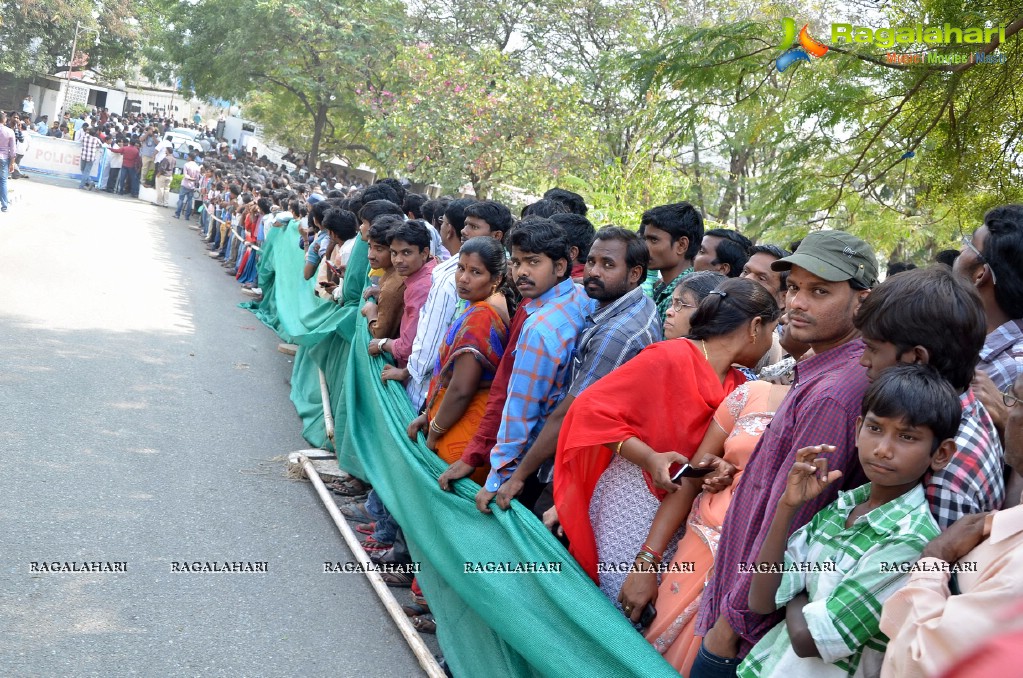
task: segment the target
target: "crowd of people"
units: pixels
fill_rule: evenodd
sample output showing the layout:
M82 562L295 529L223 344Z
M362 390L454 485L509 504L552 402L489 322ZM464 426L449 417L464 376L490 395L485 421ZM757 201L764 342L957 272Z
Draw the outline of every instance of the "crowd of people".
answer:
M734 229L706 229L701 213L686 201L649 207L634 230L590 224L584 197L556 187L518 213L494 200L428 198L389 178L365 187L336 185L254 160L213 154L187 162L175 216L190 221L213 257L257 300L260 245L273 228L288 229L305 255L304 276L327 303L344 303L343 290L360 290L371 355L385 358L380 380L400 382L416 414L406 432L449 464L437 481L444 491L467 477L479 484L475 507L485 515L519 502L550 528L609 599L682 676L939 676L998 639L1023 592L1023 476L1023 205L996 206L961 243L927 266L891 265L883 281L872 245L845 231L814 231L795 243L753 243ZM409 562L401 526L365 478L349 476L331 484L374 561ZM414 601L405 610L422 632L437 630L428 602L412 576L387 572L388 584L411 587ZM137 119L130 131L141 139L151 123ZM97 124L96 139L112 132Z
M385 358L380 380L401 382L416 414L406 432L449 464L437 481L444 491L466 477L479 484L475 507L485 514L519 501L554 531L592 580L663 656L685 676L937 675L995 636L1023 587L1017 564L1023 556L1023 407L1023 205L993 208L955 251L924 267L895 266L883 280L871 245L845 231L814 231L797 243L753 243L732 229L706 229L700 212L686 202L650 207L635 230L590 224L582 196L556 188L517 215L496 200L426 199L391 178L361 189L329 190L277 173L262 181L236 166L207 162L198 183L199 231L215 257L255 296L260 241L274 228L291 228L305 254L304 276L324 299L341 304L341 289L360 289L371 355ZM365 478L349 476L331 484L374 561L409 562L401 527ZM413 589L407 612L422 632L437 630L426 599L412 576L388 572L387 583Z

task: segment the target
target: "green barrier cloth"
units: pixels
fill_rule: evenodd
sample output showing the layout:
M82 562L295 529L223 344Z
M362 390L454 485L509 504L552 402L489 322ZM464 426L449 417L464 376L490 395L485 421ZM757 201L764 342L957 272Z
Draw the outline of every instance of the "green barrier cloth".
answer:
M403 529L414 559L422 565L418 578L437 621L439 642L454 676L613 676L678 677L678 673L638 634L533 514L516 502L511 510L485 515L476 511L474 498L479 486L467 479L456 482L454 493L442 492L436 480L447 465L424 446L422 436L413 444L404 433L414 414L404 389L397 382L380 382L384 361L367 353L369 336L365 319L356 312L358 293L347 288L356 281L352 265L358 256L364 259L366 247L357 248L345 276L345 305L336 313L334 335L299 351L292 378L292 397L311 437L316 425L311 403L319 401L319 366L325 369L333 408L339 464L353 475L369 480ZM278 271L282 274L273 281L275 318L283 325L301 330L294 322L299 314L291 314L289 295L301 294L304 287L287 278L302 267L288 263L264 274L264 268L285 258L281 253L260 266L260 283ZM503 563L539 568L557 564L561 572L503 573L466 573L465 563ZM292 332L291 337L308 337L323 330L324 324L319 322L304 333ZM298 247L286 257L301 259ZM322 438L322 409L318 415ZM305 315L316 323L319 316Z

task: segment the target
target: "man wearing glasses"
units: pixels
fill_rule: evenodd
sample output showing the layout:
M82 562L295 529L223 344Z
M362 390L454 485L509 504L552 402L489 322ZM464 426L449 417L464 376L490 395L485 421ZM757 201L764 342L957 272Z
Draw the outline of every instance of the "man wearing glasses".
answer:
M954 271L972 282L981 296L987 323L987 336L981 352L976 375L972 388L987 410L1000 433L1004 433L1008 411L1002 397L1023 373L1023 204L1010 204L991 209L984 217L984 223L972 233L963 237L961 253L953 265ZM1017 473L1012 473L1006 491L1006 506L1015 505L1023 488L1023 478Z

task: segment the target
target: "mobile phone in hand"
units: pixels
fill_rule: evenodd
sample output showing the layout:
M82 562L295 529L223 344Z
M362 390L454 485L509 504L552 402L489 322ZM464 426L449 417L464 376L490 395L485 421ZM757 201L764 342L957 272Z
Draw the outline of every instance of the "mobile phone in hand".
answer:
M698 478L703 477L711 473L715 470L715 466L699 467L695 467L687 463L683 464L672 464L669 470L670 478L671 482L675 483L679 482L682 478Z
M645 630L654 620L656 616L656 610L653 603L648 603L644 609L643 613L639 621L639 625Z

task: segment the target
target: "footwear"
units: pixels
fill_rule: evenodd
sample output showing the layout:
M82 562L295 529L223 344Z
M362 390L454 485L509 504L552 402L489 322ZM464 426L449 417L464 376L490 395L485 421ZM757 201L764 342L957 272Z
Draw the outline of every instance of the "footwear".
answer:
M176 213L173 215L175 219L180 219L180 214L178 213Z
M410 588L414 579L414 575L402 572L381 572L380 574L385 584L391 587L400 588Z
M362 542L362 547L367 553L376 552L382 552L390 549L394 545L392 544L379 542L371 538Z
M342 496L357 497L367 494L370 487L358 479L350 476L348 479L339 481L332 484L331 489L334 493Z
M4 207L0 207L0 212L6 212L8 211L8 207L6 206L2 206Z
M262 297L262 290L259 288L253 287L255 288L242 289L242 292L254 297ZM336 494L341 494L335 490L331 490ZM349 496L347 495L341 495L344 496Z
M414 628L421 633L436 634L436 623L431 615L419 616L411 617L410 620Z
M220 252L216 250L214 250L210 252L209 251L208 256L212 258L219 258L220 256Z
M372 535L375 530L376 522L363 523L356 526L356 531L362 534L368 535Z
M431 611L427 605L416 603L412 603L407 605L403 605L402 608L403 612L409 617L422 616L420 615L430 614Z
M353 502L339 507L340 512L344 515L346 519L362 524L373 522L373 517L366 511L364 502Z
M228 270L225 273L231 276L237 276L237 270L233 268Z
M243 283L242 286L243 290L251 289L255 286L254 285L253 283Z

